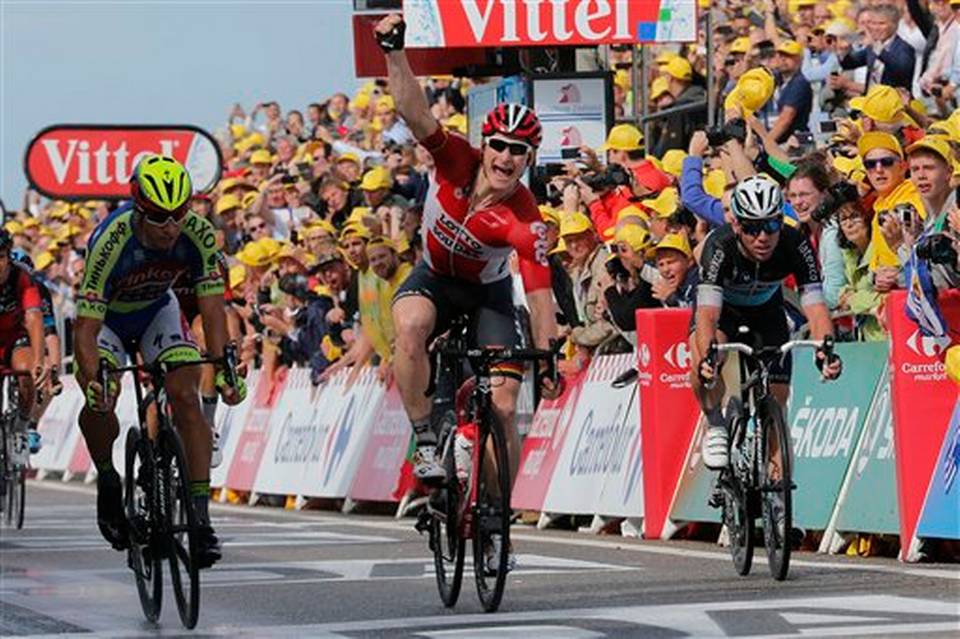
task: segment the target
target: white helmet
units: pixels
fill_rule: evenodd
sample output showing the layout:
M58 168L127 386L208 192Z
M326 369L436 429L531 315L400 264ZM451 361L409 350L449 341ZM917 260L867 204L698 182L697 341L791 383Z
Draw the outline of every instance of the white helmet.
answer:
M738 183L733 192L731 200L731 210L738 219L745 220L761 220L779 216L783 214L783 197L781 188L776 181L766 175L755 175L746 178Z

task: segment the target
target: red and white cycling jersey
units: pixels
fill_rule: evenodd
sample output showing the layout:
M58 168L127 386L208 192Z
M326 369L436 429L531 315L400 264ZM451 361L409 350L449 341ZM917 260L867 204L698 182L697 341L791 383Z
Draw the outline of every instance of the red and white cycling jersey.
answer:
M510 197L490 208L469 211L470 193L481 163L481 154L459 135L450 133L442 128L420 142L433 156L435 165L424 207L422 222L425 262L435 273L477 283L491 283L509 276L509 256L516 249L525 290L532 291L550 287L550 271L547 259L546 227L543 223L533 195L521 184Z

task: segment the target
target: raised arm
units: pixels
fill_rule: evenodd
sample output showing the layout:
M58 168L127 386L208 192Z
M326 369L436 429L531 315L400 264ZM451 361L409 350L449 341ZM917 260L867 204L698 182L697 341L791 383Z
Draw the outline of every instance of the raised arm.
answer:
M385 51L388 74L388 85L395 102L398 112L406 123L417 140L423 140L437 131L440 125L430 111L426 97L409 64L403 45L405 25L400 14L392 14L383 18L375 27L375 35L381 47Z

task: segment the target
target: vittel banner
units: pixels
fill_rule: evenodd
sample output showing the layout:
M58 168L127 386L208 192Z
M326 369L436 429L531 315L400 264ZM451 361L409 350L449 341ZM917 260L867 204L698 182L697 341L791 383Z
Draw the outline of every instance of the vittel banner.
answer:
M184 164L191 176L195 193L210 190L219 180L221 169L221 157L218 145L210 135L201 129L187 125L77 125L66 124L51 126L38 133L29 144L25 155L24 166L27 177L33 187L45 196L57 199L121 199L129 197L129 179L136 165L146 154L160 154L170 156Z

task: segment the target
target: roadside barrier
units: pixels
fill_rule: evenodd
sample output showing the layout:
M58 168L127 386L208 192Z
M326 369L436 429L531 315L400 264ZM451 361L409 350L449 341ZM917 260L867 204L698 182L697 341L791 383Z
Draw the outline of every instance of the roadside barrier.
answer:
M903 315L904 294L893 294L887 303L890 343L838 344L845 367L840 382L821 384L815 367L801 355L795 362L787 417L795 455L795 522L806 529L824 531L821 552L837 552L846 533L900 534L903 560L917 559L917 536L960 540L960 392L946 377L942 356L951 342L923 337ZM514 509L541 512L541 527L561 515L594 516L593 531L620 518L622 533L669 539L686 522L719 522L719 513L707 505L715 476L704 468L699 455L703 424L689 386L690 352L687 344L688 310L639 310L637 353L594 358L588 369L569 381L562 397L544 401L533 415L523 446L513 497ZM238 407L221 406L217 418L224 461L211 475L211 485L256 499L262 494L295 496L297 505L309 498L344 500L345 510L362 501L398 502L410 480L402 472L410 440L409 426L396 387L384 388L372 367L341 372L321 387L312 387L307 370L295 369L268 376L255 371L248 376L249 399ZM93 479L95 472L75 421L84 399L72 377L64 378L64 392L55 399L40 425L45 447L30 460L41 478ZM114 449L115 464L122 470L124 432L136 422L136 410L129 378L117 407L122 429ZM960 295L942 295L941 308L952 327L960 326ZM637 381L616 389L612 382L629 367L637 367Z

